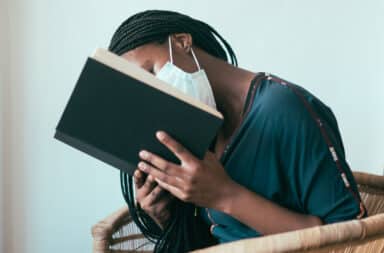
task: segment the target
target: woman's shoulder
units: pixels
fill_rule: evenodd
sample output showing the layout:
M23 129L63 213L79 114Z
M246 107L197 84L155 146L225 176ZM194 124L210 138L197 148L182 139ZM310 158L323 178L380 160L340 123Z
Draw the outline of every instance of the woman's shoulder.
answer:
M276 137L279 139L286 137L288 141L291 136L307 136L311 134L318 134L319 130L319 124L324 125L328 132L334 136L336 141L342 146L339 128L336 118L332 110L316 96L302 86L288 81L275 75L267 74L259 81L258 86L254 95L252 105L248 115L246 116L250 126L257 131L263 130L263 133L270 133L272 137Z
M284 79L272 74L265 73L259 81L253 100L252 108L251 112L260 116L264 116L270 119L279 120L279 119L294 120L301 118L311 118L315 115L327 118L332 117L329 119L335 120L332 111L329 106L328 106L308 90L302 86Z

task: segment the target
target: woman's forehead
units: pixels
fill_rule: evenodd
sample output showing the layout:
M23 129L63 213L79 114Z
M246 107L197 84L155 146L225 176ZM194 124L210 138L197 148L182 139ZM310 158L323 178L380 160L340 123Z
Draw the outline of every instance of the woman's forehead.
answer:
M159 68L157 67L161 66L165 63L163 62L168 60L168 51L160 46L161 45L150 43L152 44L147 44L128 51L121 55L125 59L134 64L154 74L153 70Z
M149 43L144 45L134 48L136 49L129 50L121 56L129 61L142 62L146 62L150 61L151 62L155 61L158 57L162 57L163 54L166 53L163 47L157 44L153 43Z

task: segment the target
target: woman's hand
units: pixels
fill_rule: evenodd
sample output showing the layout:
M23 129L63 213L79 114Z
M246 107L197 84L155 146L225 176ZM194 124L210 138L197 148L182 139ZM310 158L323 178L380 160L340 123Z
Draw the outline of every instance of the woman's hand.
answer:
M147 151L141 151L138 156L145 161L139 162L138 166L140 170L154 177L155 181L162 187L181 200L187 202L191 202L197 205L223 211L229 206L229 202L232 198L233 190L237 185L227 174L220 162L216 158L213 153L207 152L203 160L200 160L194 156L185 148L164 132L160 131L156 135L159 140L179 158L181 165L170 162L154 154Z
M136 193L136 200L140 205L140 206L159 226L163 229L168 220L170 216L169 205L173 197L173 196L160 187L155 181L153 177L149 175L145 178L144 173L137 169L134 173L134 178Z
M296 212L279 205L236 183L228 176L220 163L211 152L207 152L203 160L199 160L180 144L167 135L163 138L157 134L158 139L173 152L181 161L180 165L167 161L157 155L146 152L140 152L140 156L145 162L139 162L139 169L153 176L160 186L167 190L182 201L191 202L199 206L212 208L225 213L235 218L264 235L283 232L310 227L316 225L321 225L322 221L317 217Z

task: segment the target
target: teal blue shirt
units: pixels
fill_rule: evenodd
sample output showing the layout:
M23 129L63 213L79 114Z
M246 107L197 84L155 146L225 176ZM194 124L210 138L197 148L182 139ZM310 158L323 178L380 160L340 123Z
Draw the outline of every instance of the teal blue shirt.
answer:
M299 213L317 216L325 223L330 223L363 217L367 215L364 207L361 203L356 184L350 169L345 159L345 153L337 122L330 108L309 92L300 86L290 83L275 76L263 73L259 73L254 79L249 88L243 114L243 120L232 136L227 147L220 160L226 171L233 180L259 195L279 205ZM211 224L211 232L221 243L246 238L260 236L261 233L251 228L232 217L216 210L203 208L200 213L207 223Z

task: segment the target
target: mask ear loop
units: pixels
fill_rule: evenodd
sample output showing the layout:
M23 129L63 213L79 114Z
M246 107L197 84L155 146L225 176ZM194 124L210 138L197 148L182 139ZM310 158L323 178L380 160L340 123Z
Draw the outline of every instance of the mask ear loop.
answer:
M191 48L191 52L195 62L198 68L199 71L201 69L200 66L200 65L197 59L192 47Z
M173 65L172 47L171 42L171 36L168 37L169 41L169 49L170 57L170 61Z

